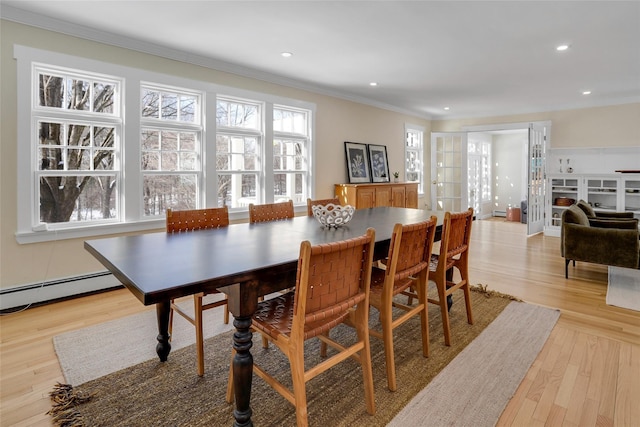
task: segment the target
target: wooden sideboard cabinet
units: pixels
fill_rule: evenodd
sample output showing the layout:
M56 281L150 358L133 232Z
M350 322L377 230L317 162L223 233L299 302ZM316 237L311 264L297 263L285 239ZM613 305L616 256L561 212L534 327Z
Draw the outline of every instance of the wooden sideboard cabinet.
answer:
M399 207L418 208L418 183L365 183L363 184L335 184L335 195L343 205L348 204L353 206L357 209L377 207Z

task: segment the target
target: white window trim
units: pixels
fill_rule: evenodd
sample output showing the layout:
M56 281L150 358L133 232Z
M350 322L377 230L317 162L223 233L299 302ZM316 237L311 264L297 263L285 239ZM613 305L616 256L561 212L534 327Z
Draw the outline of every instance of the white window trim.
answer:
M290 106L311 111L310 123L315 119L316 105L312 103L200 81L84 58L14 44L14 58L17 64L17 159L18 165L31 165L34 157L32 135L31 104L33 87L31 70L34 63L118 76L124 80L122 89L128 99L137 99L140 103L140 87L151 81L172 86L183 87L202 92L205 111L215 111L217 95L256 100L264 103ZM141 216L141 209L126 209L126 203L142 204L141 193L142 174L136 161L125 161L124 157L140 159L139 137L141 128L140 109L125 106L123 142L128 147L122 150L122 173L126 178L122 185L123 203L122 222L117 223L84 225L72 228L49 230L46 224L32 225L35 194L34 176L32 168L18 167L17 178L17 229L15 233L17 242L21 244L134 232L164 228L165 218L145 218ZM215 165L215 151L207 148L215 147L216 135L215 119L205 121L203 140L205 168ZM315 185L315 125L311 125L308 193L312 198ZM215 174L207 174L205 169L205 206L213 205L217 201ZM248 215L246 210L230 213L230 220L246 219ZM273 129L269 134L265 132L265 138L273 138ZM306 205L295 208L300 211L306 210ZM266 131L272 124L267 121Z
M406 175L407 166L406 164L407 146L406 139L408 131L416 131L421 132L422 136L421 144L419 152L419 157L421 160L421 166L419 174L420 178L419 192L418 193L419 197L424 196L425 189L426 185L425 180L425 161L424 157L425 149L424 150L425 142L425 127L408 123L405 123L403 139L404 153L404 163L403 168Z

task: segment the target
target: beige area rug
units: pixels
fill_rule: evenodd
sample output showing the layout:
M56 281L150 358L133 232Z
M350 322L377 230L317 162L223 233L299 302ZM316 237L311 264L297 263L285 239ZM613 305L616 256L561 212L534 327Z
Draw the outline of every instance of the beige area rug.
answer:
M157 342L156 337L158 333L156 311L152 309L144 312L55 336L53 342L66 383L76 386L86 382L157 357L155 350ZM175 314L171 345L173 351L192 345L195 341L195 328L182 316ZM204 336L208 338L233 329L231 315L230 324L223 324L223 307L217 307L203 312ZM186 313L194 314L193 298L188 298L178 304ZM214 301L223 298L219 293L205 296L204 302Z
M638 311L640 311L640 270L612 266L608 266L608 285L606 299L606 304Z
M406 406L392 421L388 426L437 426L452 425L482 427L494 426L533 362L546 341L548 334L540 333L527 333L530 331L550 331L558 320L559 312L528 304L512 303L471 343L422 390ZM495 404L487 404L488 395Z
M476 339L490 343L480 348L492 347L503 336L537 337L514 342L517 351L487 350L478 356L484 364L512 366L522 378L539 352L559 315L556 311L478 292L472 292L475 324L467 325L463 302L457 297L451 313L453 346L444 346L439 310L430 306L431 353L429 358L422 357L420 348L419 319L415 319L398 328L395 336L398 388L397 392L389 392L386 386L383 343L377 339L371 340L377 413L371 417L365 410L361 371L355 361L349 360L322 374L307 384L310 426L385 426L466 347ZM232 332L226 332L205 341L205 375L200 379L195 373L195 352L192 346L171 352L167 363L161 363L155 358L72 388L64 388L53 398L66 409L55 413L58 425L117 426L194 426L233 425L233 406L226 403L224 397L227 380ZM294 407L258 378L254 377L252 392L253 421L256 426L295 426ZM495 422L519 383L501 385L500 377L480 371L474 374L482 377L489 390L505 388L498 397L482 392L473 399L484 401L484 405L497 406L491 424ZM267 350L262 350L260 337L256 334L252 351L254 358L284 382L290 384L288 365L279 351L272 346ZM481 333L508 307L509 318L488 337ZM306 360L312 364L320 360L318 343L313 339L306 347ZM341 328L331 335L338 340L348 341L354 337L350 328ZM109 343L101 342L105 358L118 358L119 354L109 352ZM442 422L448 425L456 425L460 412ZM83 397L91 397L87 402L74 406L68 403ZM74 346L61 351L83 352L82 347ZM452 401L458 399L457 390L447 398ZM449 372L448 377L455 381L458 372ZM525 341L541 345L522 345Z

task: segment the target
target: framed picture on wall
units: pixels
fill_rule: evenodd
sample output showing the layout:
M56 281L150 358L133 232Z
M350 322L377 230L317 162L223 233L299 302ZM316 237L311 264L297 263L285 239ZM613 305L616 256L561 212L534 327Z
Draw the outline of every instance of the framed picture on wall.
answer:
M368 149L372 181L373 182L390 182L389 170L386 146L369 144Z
M367 145L365 144L349 142L345 142L346 159L347 169L350 184L351 183L365 183L370 182L370 175L368 159Z

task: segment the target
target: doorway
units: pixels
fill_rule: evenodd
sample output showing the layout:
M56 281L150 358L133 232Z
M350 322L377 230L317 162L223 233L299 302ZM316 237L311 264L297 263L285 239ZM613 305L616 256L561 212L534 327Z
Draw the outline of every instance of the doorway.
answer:
M431 132L432 148L431 152L432 176L431 196L432 206L437 210L459 210L467 206L473 206L479 219L491 217L496 213L505 212L510 207L526 210L527 235L532 235L543 231L544 223L544 208L546 156L550 142L550 122L533 122L496 125L470 126L465 128L463 132ZM446 209L451 205L455 209Z

